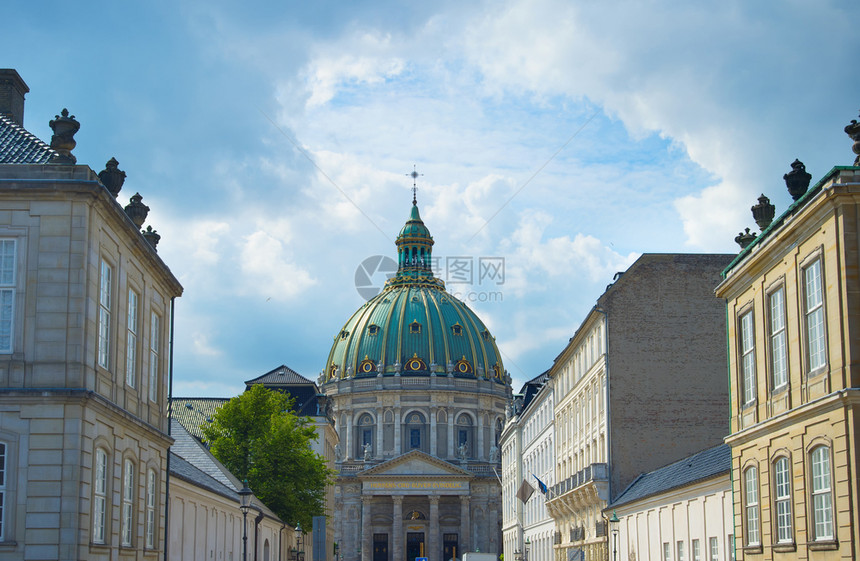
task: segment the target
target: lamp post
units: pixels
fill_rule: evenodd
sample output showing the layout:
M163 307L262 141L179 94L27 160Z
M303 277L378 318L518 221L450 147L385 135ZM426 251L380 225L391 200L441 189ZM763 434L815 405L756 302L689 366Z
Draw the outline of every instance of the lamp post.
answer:
M609 520L611 527L613 538L613 561L617 561L617 557L618 551L617 552L618 542L618 524L620 521L615 512L614 509L612 515Z
M244 487L238 492L240 500L240 509L243 515L243 561L247 561L247 514L250 508L252 492L248 486L247 478L244 482Z
M298 522L295 531L296 541L297 557L296 561L304 561L303 540L303 530Z

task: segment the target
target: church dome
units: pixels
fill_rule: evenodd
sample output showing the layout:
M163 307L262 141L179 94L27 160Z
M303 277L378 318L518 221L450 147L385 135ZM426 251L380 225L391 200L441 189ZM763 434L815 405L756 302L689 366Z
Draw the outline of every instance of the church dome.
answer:
M447 376L493 380L501 384L507 383L507 376L494 338L479 317L464 303L446 291L443 281L434 276L431 265L433 240L419 213L417 203L413 200L410 217L397 237L398 272L388 280L380 293L368 301L351 316L335 336L323 376L326 382L351 378L401 376Z

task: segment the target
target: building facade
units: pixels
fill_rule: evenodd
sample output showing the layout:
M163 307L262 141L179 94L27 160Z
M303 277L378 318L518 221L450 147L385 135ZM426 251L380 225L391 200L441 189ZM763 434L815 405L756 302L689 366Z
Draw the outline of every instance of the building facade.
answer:
M856 559L860 540L858 489L860 484L858 434L860 406L860 270L860 169L856 160L853 166L835 167L809 189L810 176L798 160L785 178L795 202L773 222L774 208L764 196L753 210L767 208L756 216L763 230L724 271L724 279L715 293L727 303L731 405L731 436L735 531L739 559ZM860 130L855 121L845 129L853 138L855 153L860 154Z
M116 197L125 176L113 158L100 174L85 165L77 165L72 153L79 124L65 109L50 122L54 132L50 147L23 129L24 94L29 90L15 70L0 70L0 181L0 556L4 559L128 559L163 555L169 435L166 414L170 372L168 359L174 299L182 294L182 287L156 252L157 234L149 228L147 236L141 230L146 208L138 198L123 209Z
M712 292L721 271L733 256L693 254L644 254L603 293L548 372L555 395L554 415L556 483L549 488L547 505L556 525L555 548L557 561L594 561L608 559L608 531L604 508L618 496L637 476L721 442L727 431L726 412L728 395L724 374L726 351L724 341L725 311Z
M496 473L500 465L498 444L512 390L493 337L474 312L446 291L431 269L433 240L420 216L414 199L410 217L397 238L398 273L386 282L384 289L355 312L337 334L319 383L331 404L340 441L336 454L337 480L335 486L335 537L344 561L410 561L421 556L436 561L458 558L466 551L497 552L501 550L501 488Z
M555 482L554 397L546 372L524 384L519 396L515 398L510 415L505 425L500 442L502 453L503 497L504 514L503 518L504 552L508 559L526 559L530 561L554 561L555 524L546 507L546 494L541 491L541 485L550 486Z

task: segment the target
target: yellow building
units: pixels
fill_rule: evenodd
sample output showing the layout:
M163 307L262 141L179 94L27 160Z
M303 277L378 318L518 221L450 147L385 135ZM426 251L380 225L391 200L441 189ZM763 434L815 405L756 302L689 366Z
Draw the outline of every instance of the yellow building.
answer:
M753 209L762 231L758 238L739 236L739 243L748 244L726 269L715 294L727 302L731 411L731 433L727 440L731 447L736 554L738 559L856 559L860 540L858 525L858 433L860 406L860 274L858 246L860 239L860 169L856 160L853 167L835 167L811 188L803 164L796 161L785 178L791 192L794 183L801 184L791 206L772 223L773 207L764 195ZM860 154L860 130L855 121L845 129L855 141L854 150Z

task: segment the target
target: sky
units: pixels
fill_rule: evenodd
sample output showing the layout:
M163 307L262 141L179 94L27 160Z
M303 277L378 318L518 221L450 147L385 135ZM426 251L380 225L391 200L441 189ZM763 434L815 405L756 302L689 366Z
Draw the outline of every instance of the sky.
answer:
M118 201L122 203L137 191L151 210L147 222L162 235L157 251L184 287L175 315L174 396L231 396L241 393L245 381L285 364L313 381L323 368L334 337L371 289L385 280L379 256L395 257L394 239L411 211L413 169L421 215L434 237L437 275L483 319L495 337L515 389L549 368L606 287L643 252L738 252L734 237L745 228L757 230L749 209L765 193L782 213L791 201L781 177L798 157L817 181L836 165L852 164L851 141L842 130L860 109L858 62L860 6L856 1L643 1L521 0L475 2L154 0L150 2L12 2L4 6L3 67L15 68L28 85L24 127L49 142L48 121L66 107L81 123L74 156L97 172L114 156L128 176Z

